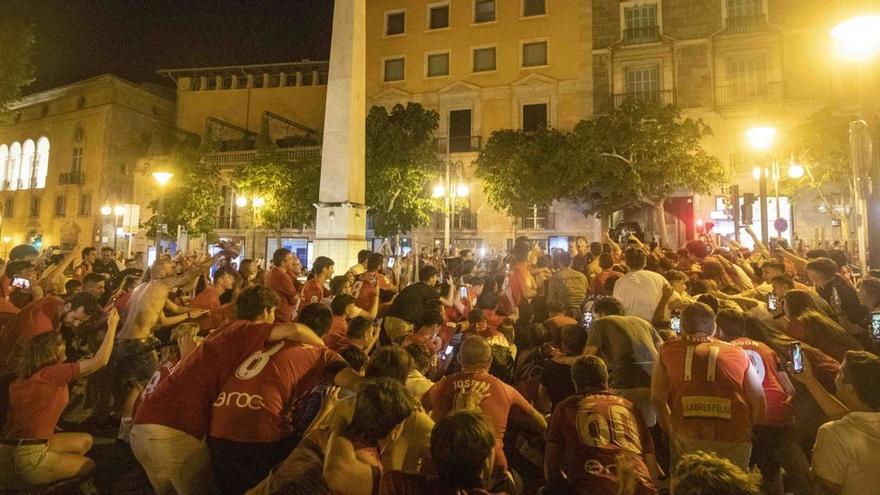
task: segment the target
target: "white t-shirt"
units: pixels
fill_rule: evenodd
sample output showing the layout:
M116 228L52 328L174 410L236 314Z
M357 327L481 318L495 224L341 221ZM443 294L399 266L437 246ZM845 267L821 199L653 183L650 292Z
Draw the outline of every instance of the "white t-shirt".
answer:
M818 431L812 459L812 469L814 474L825 480L842 486L841 495L863 495L880 492L880 459L877 454L880 450L880 412L851 412L842 419L825 423Z
M662 296L663 287L668 285L668 281L658 273L647 270L638 270L624 275L618 279L614 286L613 297L621 302L625 316L636 316L652 321L658 304Z

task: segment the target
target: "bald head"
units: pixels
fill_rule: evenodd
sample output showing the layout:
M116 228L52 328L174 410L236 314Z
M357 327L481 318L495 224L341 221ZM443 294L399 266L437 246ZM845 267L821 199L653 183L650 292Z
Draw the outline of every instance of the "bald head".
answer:
M459 357L462 367L471 369L484 367L488 368L491 363L492 353L490 346L483 337L474 335L466 338L462 341L460 349Z
M174 268L174 264L170 259L161 258L156 260L150 268L150 278L154 280L161 279L169 276L173 274Z

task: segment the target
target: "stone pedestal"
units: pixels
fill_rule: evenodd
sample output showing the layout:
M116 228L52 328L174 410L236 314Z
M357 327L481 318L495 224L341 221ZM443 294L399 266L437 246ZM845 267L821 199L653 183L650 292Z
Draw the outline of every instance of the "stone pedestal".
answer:
M365 71L365 46L366 0L335 0L333 27L323 136L322 163L319 199L316 218L315 256L328 256L335 261L339 274L356 263L358 250L366 248L366 211L364 205L365 150Z

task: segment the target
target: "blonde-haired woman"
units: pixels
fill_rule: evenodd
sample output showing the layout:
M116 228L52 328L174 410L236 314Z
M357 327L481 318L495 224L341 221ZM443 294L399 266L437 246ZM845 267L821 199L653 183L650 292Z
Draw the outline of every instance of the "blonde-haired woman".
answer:
M18 364L15 379L9 388L10 406L0 441L0 489L17 489L45 485L69 478L89 476L95 470L95 463L84 455L92 447L92 436L86 433L54 433L55 427L69 400L67 384L102 368L108 363L119 321L118 313L114 308L107 318L107 331L99 348L93 357L74 362L66 362L65 344L60 332L52 331L37 335L28 342Z

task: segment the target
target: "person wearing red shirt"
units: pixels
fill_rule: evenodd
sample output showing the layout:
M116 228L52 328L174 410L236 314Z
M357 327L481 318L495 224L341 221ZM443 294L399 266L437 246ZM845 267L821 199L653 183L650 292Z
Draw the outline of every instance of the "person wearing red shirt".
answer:
M331 302L330 307L332 314L332 320L329 330L323 337L324 342L329 345L330 342L345 338L348 326L348 321L355 316L359 311L355 304L355 298L347 294L339 294Z
M610 253L602 253L599 256L597 261L601 271L595 275L592 281L590 293L597 296L605 294L605 285L610 280L620 278L623 274L623 273L613 270L614 260Z
M60 332L50 331L41 333L28 341L15 372L17 376L9 388L10 406L0 441L0 485L5 489L31 489L69 478L89 476L95 470L95 463L84 455L92 447L92 436L86 433L54 433L55 427L69 401L68 384L101 369L108 363L119 321L118 313L113 309L108 316L107 329L100 346L93 357L75 362L66 362L65 342Z
M278 299L277 316L278 322L288 322L293 321L300 304L300 295L296 283L295 277L301 269L301 264L288 248L280 248L274 252L272 260L273 266L266 276L266 286L274 292Z
M503 451L503 440L509 419L527 431L537 434L545 433L547 426L545 418L514 388L488 373L492 358L492 350L488 343L480 336L472 335L462 341L459 352L459 359L462 369L459 373L445 377L422 396L421 402L426 411L430 412L433 420L437 421L451 412L461 410L472 410L482 412L492 425L495 432L495 442L494 475L498 478L503 477L508 468L507 461Z
M652 398L657 410L659 423L670 438L672 459L670 465L675 466L682 455L700 450L715 452L747 471L752 448L751 437L752 426L764 420L765 404L762 380L744 352L737 347L715 339L715 313L704 303L694 303L685 307L681 315L681 338L668 341L661 345L652 375Z
M554 346L559 347L560 343L561 329L568 326L578 325L578 321L564 314L564 308L558 304L548 304L548 310L550 317L542 323L548 333L549 340Z
M314 261L308 280L303 287L301 293L302 303L306 305L314 303L323 303L329 295L329 291L325 284L332 278L334 270L334 263L332 259L322 256L318 256Z
M268 474L269 470L284 459L300 439L291 434L295 421L295 407L315 386L326 380L332 380L335 385L356 390L361 379L336 352L325 348L284 341L268 344L245 358L232 376L227 379L213 404L208 442L218 487L222 493L243 493L257 484ZM296 322L308 327L319 336L324 335L330 326L331 315L328 307L319 303L313 303L304 307Z
M220 327L228 319L232 320L231 307L231 303L224 306L221 302L221 296L234 289L235 283L235 276L231 270L226 269L222 269L215 272L213 283L205 288L190 301L187 307L209 310L208 314L198 319L199 328L203 331L212 330Z
M73 274L73 278L82 282L86 275L93 272L93 265L97 257L97 250L93 247L86 247L81 250L82 256L82 263L75 268Z
M655 484L659 475L651 433L634 404L608 390L608 370L603 360L595 356L584 356L578 358L571 367L571 376L575 386L576 394L560 402L554 410L550 420L545 453L545 478L548 482L548 493L569 493L607 495L617 495L620 486L616 468L619 456L625 456L637 474L637 486L633 494L652 495L658 493Z
M377 301L382 290L392 290L394 286L391 282L380 270L384 263L384 256L379 253L372 253L367 261L367 271L357 276L354 283L353 292L356 298L356 305L364 311L372 313L376 301Z
M439 352L442 341L439 335L440 330L445 326L445 321L442 314L436 310L430 309L425 311L419 320L417 328L414 333L407 336L403 339L402 345L405 346L411 343L418 343L424 345L429 351L431 355L436 357Z
M274 324L274 315L278 300L272 291L264 287L255 286L242 291L236 302L236 320L206 337L202 344L175 368L174 372L165 380L141 403L130 434L130 441L134 455L145 469L151 484L157 493L168 493L174 490L180 495L212 492L213 485L208 447L204 439L209 430L212 405L226 381L246 357L265 347L266 343L287 340L322 346L323 342L309 328L299 324Z
M516 248L514 254L515 263L509 279L509 290L513 305L517 308L524 300L529 301L537 292L537 286L534 277L529 271L528 262L530 251L529 246L523 245Z
M362 316L357 316L349 322L345 335L344 336L325 339L325 345L333 351L340 352L345 348L353 345L365 353L370 353L378 338L378 330L374 325L373 320Z

